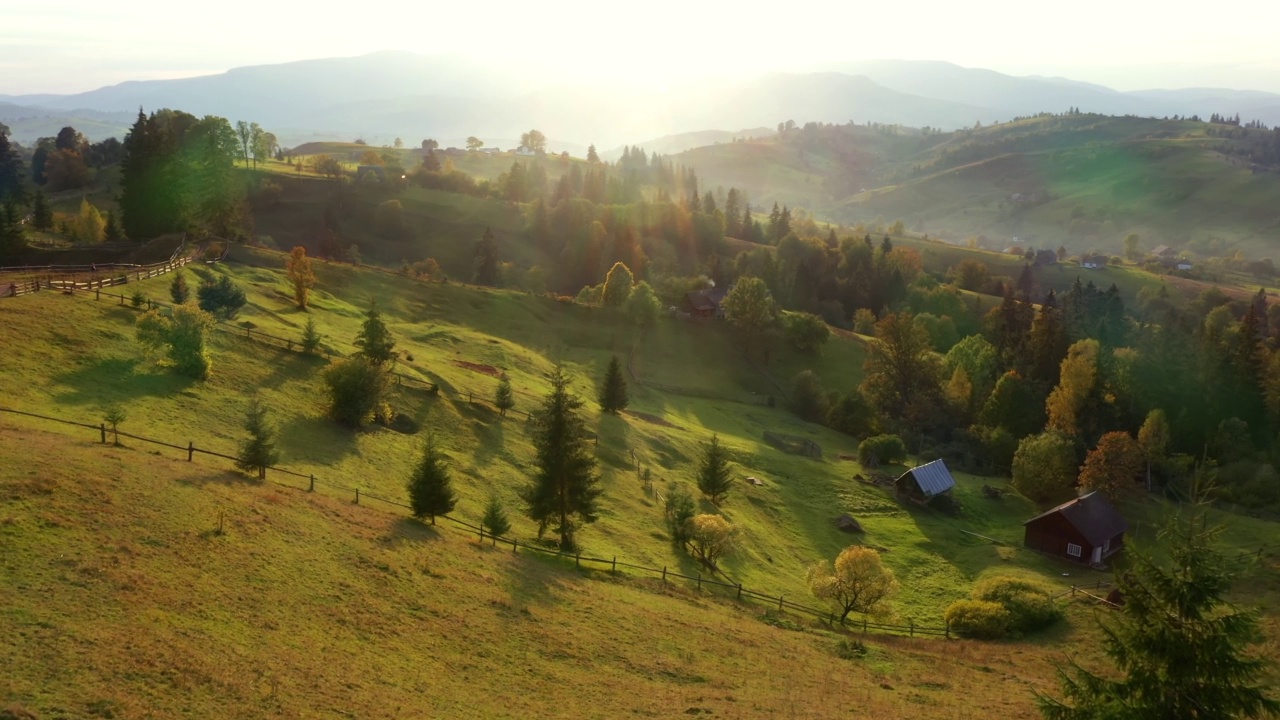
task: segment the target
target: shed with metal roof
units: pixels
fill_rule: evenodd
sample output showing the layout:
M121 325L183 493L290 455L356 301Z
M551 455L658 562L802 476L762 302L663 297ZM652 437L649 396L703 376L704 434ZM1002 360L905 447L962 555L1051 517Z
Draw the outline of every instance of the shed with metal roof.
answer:
M950 493L955 484L955 480L941 459L940 459L909 469L894 481L900 494L917 503L924 504L941 495Z

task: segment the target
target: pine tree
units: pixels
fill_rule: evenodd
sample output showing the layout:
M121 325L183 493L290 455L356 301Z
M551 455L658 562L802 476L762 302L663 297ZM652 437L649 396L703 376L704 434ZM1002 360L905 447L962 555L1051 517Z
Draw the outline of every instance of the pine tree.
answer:
M1171 519L1156 536L1168 561L1159 561L1150 554L1129 549L1130 568L1117 579L1124 601L1113 621L1101 620L1104 651L1120 672L1097 675L1073 663L1068 672L1060 672L1064 700L1039 697L1040 710L1047 720L1094 720L1100 718L1150 719L1183 718L1210 720L1263 717L1280 714L1280 702L1268 696L1262 675L1272 660L1247 653L1259 634L1256 614L1233 607L1225 597L1240 574L1240 561L1225 556L1215 541L1223 528L1209 526L1204 507L1194 507L1189 515Z
M374 303L366 314L366 318L358 335L353 344L359 348L361 353L371 364L380 367L392 361L395 356L394 348L395 344L386 325L381 319L381 315Z
M8 140L7 133L8 127L0 131L0 201L9 201L20 202L24 200L25 189L23 165L21 158L16 150Z
M54 220L52 210L45 195L42 190L37 190L34 200L32 211L32 224L36 229L44 231L52 229L54 225Z
M321 341L321 336L318 332L317 328L317 324L314 317L308 317L307 321L304 328L301 340L301 345L303 352L310 354L315 353L319 348Z
M27 242L23 226L19 221L18 210L12 201L6 201L0 209L0 263L7 263L16 264L18 258L25 250Z
M627 406L629 402L627 386L617 356L612 356L603 379L599 397L599 404L601 411L616 414Z
M446 515L453 510L456 504L456 495L453 490L450 475L444 463L444 456L438 449L434 433L430 433L427 437L422 458L408 481L411 511L416 518L429 517L434 526L436 516Z
M494 404L499 410L501 416L504 417L507 411L514 407L515 401L513 391L509 379L504 373L500 379L495 394Z
M497 495L493 494L489 497L484 514L481 521L481 525L489 535L495 539L503 536L511 530L511 524L504 507Z
M552 389L533 418L533 440L536 451L536 471L533 481L522 493L528 516L539 523L539 537L550 525L560 535L560 549L568 551L575 547L575 531L580 524L594 522L597 518L600 490L595 472L595 461L589 450L586 425L580 413L583 403L568 391L568 380L558 366L551 377Z
M253 398L248 408L244 427L251 435L241 446L236 463L237 468L245 472L256 471L259 479L265 479L267 468L278 461L279 455L275 448L274 433L268 426L266 420L267 411L257 398Z
M127 239L124 234L114 210L108 210L105 217L104 238L104 242L109 243L118 243L123 242Z
M703 455L699 463L697 479L697 485L700 491L710 499L714 504L719 505L726 499L732 483L728 462L728 453L718 441L718 435L713 435L711 442L704 447Z
M490 228L486 227L484 234L476 246L473 279L476 284L497 287L499 278L498 259L496 241Z
M183 271L178 270L171 281L169 290L171 299L174 304L180 305L186 303L190 298L190 289Z

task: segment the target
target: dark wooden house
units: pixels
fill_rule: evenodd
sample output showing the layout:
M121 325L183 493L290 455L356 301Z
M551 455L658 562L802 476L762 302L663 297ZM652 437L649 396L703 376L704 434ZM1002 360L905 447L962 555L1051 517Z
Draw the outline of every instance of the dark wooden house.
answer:
M1099 565L1123 548L1127 522L1103 495L1095 491L1058 506L1025 522L1025 546L1073 562L1090 565Z
M919 504L925 504L937 497L951 492L955 485L955 481L942 460L938 459L911 469L899 476L895 482L899 494Z
M723 312L720 306L727 293L727 289L721 288L711 288L688 292L685 299L685 309L692 317L707 318L723 317Z

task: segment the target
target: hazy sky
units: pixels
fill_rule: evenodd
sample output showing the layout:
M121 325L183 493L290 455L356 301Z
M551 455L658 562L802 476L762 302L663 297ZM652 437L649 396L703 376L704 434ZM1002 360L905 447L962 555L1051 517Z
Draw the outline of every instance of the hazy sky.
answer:
M889 58L942 60L1014 74L1060 75L1126 90L1156 87L1217 86L1280 92L1280 2L1252 0L1191 12L1165 0L1072 0L1062 3L1002 0L973 3L933 0L869 3L805 0L754 5L662 0L631 3L590 1L505 2L500 0L442 3L377 0L327 5L237 0L198 5L167 0L0 0L0 94L77 92L123 81L217 73L232 67L396 49L428 54L461 52L513 63L539 58L556 67L558 80L613 72L641 78L672 73L687 79L699 74L735 74L839 60Z

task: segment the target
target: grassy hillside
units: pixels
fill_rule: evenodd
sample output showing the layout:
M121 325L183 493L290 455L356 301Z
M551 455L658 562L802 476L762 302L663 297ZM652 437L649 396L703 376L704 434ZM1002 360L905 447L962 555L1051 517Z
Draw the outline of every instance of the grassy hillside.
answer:
M778 138L695 149L676 157L697 169L704 183L744 186L755 204L767 207L774 201L810 209L818 217L848 224L903 219L909 228L955 242L984 235L988 247L1002 248L1017 239L1036 246L1119 253L1124 236L1136 231L1146 247L1165 244L1205 254L1220 254L1224 247L1266 256L1280 234L1280 173L1232 153L1247 147L1245 139L1221 137L1221 127L1197 122L1085 115L1040 117L951 133L922 133L911 129L846 126L795 130Z
M1088 611L1030 645L876 641L869 657L849 666L829 653L836 638L820 631L786 632L756 621L756 610L636 580L591 583L565 565L475 546L469 539L336 499L258 485L206 459L189 465L181 453L105 448L39 422L3 416L0 456L23 461L0 463L0 534L7 548L0 587L0 660L21 670L0 680L0 699L42 709L104 707L126 717L159 703L168 713L201 715L221 703L241 713L394 715L468 712L476 716L670 714L697 706L727 717L832 716L870 707L888 716L1032 717L1028 686L1046 688L1064 647L1095 642ZM1027 574L1061 587L1107 578L1020 549L1021 522L1039 509L1013 492L998 502L982 498L980 478L958 475L959 516L902 506L883 490L855 482L854 441L759 402L777 389L741 358L723 327L665 319L643 337L604 311L506 292L426 282L318 262L319 283L309 315L292 308L275 252L243 251L238 262L183 271L232 277L250 296L237 327L297 338L307 316L316 318L330 348L347 353L369 301L378 301L403 352L402 372L439 383L439 397L403 388L393 404L422 431L374 427L354 434L325 419L319 373L326 361L253 343L233 331L212 335L213 377L198 383L163 373L132 342L134 310L106 300L41 293L0 303L0 329L23 343L0 376L4 405L95 423L112 401L128 409L127 432L234 453L247 401L256 394L270 409L285 467L385 497L405 498L404 482L428 430L436 433L450 461L460 499L455 515L474 522L491 492L511 507L515 536L533 542L537 528L518 511L534 455L520 414L501 418L479 399L491 396L499 369L511 377L520 411L536 406L553 362L563 363L586 407L604 488L602 519L581 532L584 553L695 573L701 571L669 541L659 499L645 490L635 465L651 470L658 492L671 480L691 483L700 448L715 432L731 451L735 478L758 477L764 485L736 484L722 513L740 530L740 549L722 568L749 588L808 602L804 570L853 542L879 547L903 586L892 603L896 620L937 625L944 607L990 573ZM840 334L819 358L782 354L768 369L776 377L811 366L832 386L856 383L863 351L860 340ZM628 414L600 416L591 401L602 368L612 354L630 358L636 381ZM764 430L803 435L823 446L820 461L784 454L762 442ZM1231 517L1229 544L1250 551L1274 538L1274 524ZM1244 600L1267 603L1280 588L1276 567L1252 580ZM1141 539L1162 510L1137 502L1123 508ZM831 521L845 511L862 521L866 535L842 535ZM155 298L165 298L168 277L125 286ZM213 534L219 512L226 518L226 534Z

